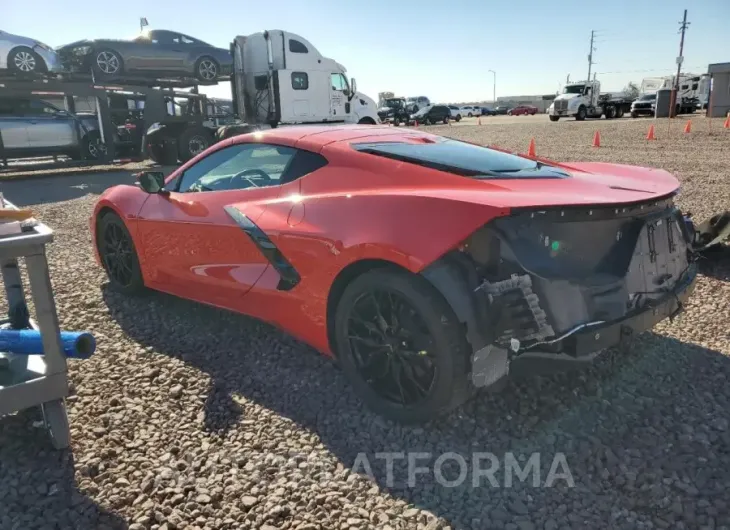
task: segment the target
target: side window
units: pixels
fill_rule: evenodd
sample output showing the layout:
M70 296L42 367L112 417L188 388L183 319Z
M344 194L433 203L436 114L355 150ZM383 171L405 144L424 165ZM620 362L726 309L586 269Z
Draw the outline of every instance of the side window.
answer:
M41 101L33 99L29 101L29 104L26 111L25 110L25 115L34 116L49 116L57 114L57 109Z
M342 74L338 73L331 73L331 80L332 90L339 91L343 91L349 87L345 78Z
M282 183L290 182L315 171L327 165L328 161L322 155L308 151L298 150L281 181Z
M301 42L297 40L293 39L289 39L289 51L293 53L304 53L304 54L308 53L307 47Z
M20 109L20 101L16 99L0 98L0 117L5 116L14 116L19 114L18 110Z
M182 43L187 44L196 44L196 41L190 38L183 35L181 35L181 39Z
M238 190L279 185L282 177L296 153L296 149L289 147L255 143L257 144L237 144L217 151L186 170L182 176L178 190L180 192L200 192Z
M308 90L308 74L305 72L291 72L291 78L292 88L295 90Z

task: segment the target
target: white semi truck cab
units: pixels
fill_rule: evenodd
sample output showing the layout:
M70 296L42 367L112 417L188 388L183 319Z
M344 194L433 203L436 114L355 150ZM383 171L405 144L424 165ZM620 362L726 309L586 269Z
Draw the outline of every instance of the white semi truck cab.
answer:
M565 84L562 93L558 95L548 109L548 114L551 121L557 121L562 117L574 117L579 121L589 118L600 118L605 115L606 119L618 118L623 116L630 106L631 101L627 98L615 97L610 94L602 94L599 80L582 81Z
M233 101L236 114L248 125L277 127L282 125L335 123L379 124L377 106L374 100L357 91L355 78L348 80L345 67L332 59L325 57L307 40L296 34L280 30L270 30L248 36L237 36L230 46L234 61L232 80Z

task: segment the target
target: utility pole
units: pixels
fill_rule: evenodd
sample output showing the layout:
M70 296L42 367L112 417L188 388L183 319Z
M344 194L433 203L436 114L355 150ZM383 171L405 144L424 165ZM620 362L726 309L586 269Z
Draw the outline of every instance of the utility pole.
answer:
M587 84L591 79L591 69L593 64L593 52L595 51L594 44L595 30L592 30L591 33L590 45L588 57L588 74L586 80Z
M685 8L684 13L683 20L679 23L681 36L679 54L676 61L677 63L677 73L674 84L674 96L672 99L672 106L670 109L670 116L675 117L677 98L679 94L680 80L681 69L683 61L683 51L685 36L685 32L690 23L687 20L687 11Z
M488 70L489 73L490 71L493 75L493 106L496 106L496 72L492 70Z

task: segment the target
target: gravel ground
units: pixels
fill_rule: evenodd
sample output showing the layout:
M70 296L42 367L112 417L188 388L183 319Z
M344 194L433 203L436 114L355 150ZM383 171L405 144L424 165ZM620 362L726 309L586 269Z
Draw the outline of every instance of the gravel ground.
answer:
M587 371L510 382L501 393L480 395L455 414L420 428L405 428L384 421L364 410L335 366L309 348L260 322L156 293L130 299L108 291L101 271L93 262L87 219L100 188L130 178L122 174L9 183L2 188L9 199L33 203L39 217L55 229L58 238L48 251L62 328L93 331L99 344L93 359L69 364L73 390L68 402L73 441L71 451L53 452L43 431L36 426L37 411L28 411L0 420L0 529L62 528L254 529L476 528L534 529L593 528L730 528L730 384L730 257L707 263L684 315L636 338L629 348L607 352ZM676 173L684 185L680 205L700 218L730 206L730 134L717 119L710 137L705 119L694 118L694 132L685 138L677 121L668 134L666 120L657 122L657 143L643 140L651 120L549 123L545 116L490 119L430 130L477 142L523 151L534 136L538 154L557 159L611 161L661 167ZM524 481L506 470L517 461L523 470L533 453L539 453L539 473ZM474 488L473 464L488 469L490 460L478 461L476 452L493 454L494 484L486 477ZM441 467L436 459L447 453L456 453L467 463L467 480L449 488L459 471L453 458ZM422 452L415 464L429 468L409 485L408 455ZM589 147L595 130L601 130L603 148ZM391 476L381 453L395 453Z

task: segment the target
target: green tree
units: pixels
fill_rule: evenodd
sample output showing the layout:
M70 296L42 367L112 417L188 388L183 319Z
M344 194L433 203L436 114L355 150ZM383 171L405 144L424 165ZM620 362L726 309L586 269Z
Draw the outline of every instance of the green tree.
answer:
M635 83L631 82L629 82L624 89L624 92L632 98L636 98L639 96L639 92L640 92L639 88Z

